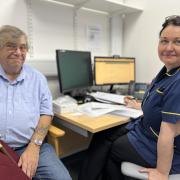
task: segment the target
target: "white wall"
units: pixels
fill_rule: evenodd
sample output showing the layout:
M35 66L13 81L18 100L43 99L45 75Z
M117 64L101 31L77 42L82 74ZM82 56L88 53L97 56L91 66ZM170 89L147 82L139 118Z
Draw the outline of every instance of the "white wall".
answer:
M136 57L136 69L137 81L150 82L162 66L163 65L160 61L157 54L158 36L161 26L164 21L165 17L176 14L176 15L180 13L180 0L143 0L144 11L140 14L133 14L126 17L125 20L124 39L123 54L128 56L132 56Z
M99 14L82 10L78 11L77 16L78 27L77 30L77 49L82 50L87 50L87 26L99 26L101 30L101 34L99 46L101 48L92 52L93 55L103 55L101 56L109 55L109 48L111 43L112 50L110 50L112 54L119 54L123 56L134 57L136 58L136 73L137 81L149 82L162 66L158 58L157 53L158 34L161 28L161 25L165 17L172 14L179 14L180 0L122 0L132 5L143 7L144 11L141 13L128 14L123 20L120 15L113 18L112 23L112 44L109 40L109 18L105 15ZM37 65L36 60L48 60L46 70L54 71L55 67L55 49L74 49L73 18L73 10L71 7L67 7L38 0L7 0L1 1L0 12L0 25L7 24L15 25L21 28L29 34L30 27L32 32L31 36L33 44L33 58L34 60L32 64ZM55 98L58 95L59 91L57 80L51 80L48 81ZM30 16L27 7L27 2L32 2L31 7ZM32 27L27 26L29 21L32 23ZM41 69L44 69L43 64L41 63ZM53 65L50 66L52 60Z
M33 48L34 46L33 57L35 59L48 59L55 60L55 49L61 49L59 48L68 49L73 49L73 30L72 26L73 18L72 20L73 15L71 7L62 6L55 4L47 2L43 2L38 0L32 0L32 12L31 14L32 18Z
M59 48L68 49L75 49L74 45L73 22L73 18L74 14L73 12L73 8L39 0L7 0L1 2L0 13L0 25L9 24L17 26L21 28L30 35L33 47L33 59L50 60L55 60L55 49L61 49ZM77 13L77 50L88 50L87 33L87 26L99 26L101 30L101 34L99 46L100 47L97 51L94 50L93 54L98 55L108 55L109 39L109 24L107 15L100 14L83 10L79 10Z
M34 59L51 59L55 60L55 49L71 49L84 50L88 50L87 41L87 26L99 26L101 29L101 37L98 51L91 52L96 55L107 55L108 49L108 19L106 15L99 14L82 10L77 10L77 16L76 20L77 24L77 39L76 37L77 44L76 48L74 44L73 20L74 12L72 7L69 7L51 3L49 2L37 0L31 0L32 4L31 5L32 18L33 46L34 48L33 53Z
M23 0L19 0L19 2L16 0L7 0L5 1L1 1L0 10L0 25L5 25L9 24L17 26L21 28L26 32L27 32L27 16L26 5Z
M71 49L84 50L88 50L87 31L87 26L98 26L100 30L100 40L98 45L98 49L93 49L92 54L92 60L94 55L98 56L99 55L103 56L108 55L109 41L109 24L107 15L81 10L77 11L77 48L74 43L73 24L73 8L55 4L39 0L7 0L5 1L1 1L0 12L0 25L8 24L17 26L25 31L29 36L31 44L33 48L31 52L31 56L28 54L27 61L28 63L38 68L39 70L48 74L57 74L55 63L55 49ZM56 97L59 93L59 88L57 80L49 78L49 85L54 97Z
M111 23L112 27L111 34L110 51L110 55L118 55L122 56L123 54L122 49L123 51L123 43L124 37L123 39L124 34L124 30L123 25L124 25L123 21L125 19L120 15L116 15L112 17L112 21Z

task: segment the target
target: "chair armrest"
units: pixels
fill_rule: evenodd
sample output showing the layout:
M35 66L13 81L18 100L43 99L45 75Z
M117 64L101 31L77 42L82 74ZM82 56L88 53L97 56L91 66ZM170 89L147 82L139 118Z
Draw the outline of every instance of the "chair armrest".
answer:
M121 172L126 176L135 178L141 180L147 180L148 178L148 177L147 173L140 173L139 170L143 168L144 168L144 167L137 165L133 163L127 162L122 162L121 167ZM173 175L169 175L169 180L180 180L180 174L171 174Z
M48 139L48 143L50 143L54 148L57 155L57 156L61 156L60 155L62 152L62 148L60 148L60 142L59 138L65 135L65 131L61 130L61 129L56 127L52 125L50 125L47 138Z
M136 178L142 180L147 180L148 178L148 177L147 173L141 173L138 171L144 167L141 167L141 166L128 162L122 162L121 167L121 172L126 176Z
M65 131L61 130L61 129L56 127L52 125L50 125L49 130L49 132L48 132L51 136L56 138L57 137L61 137L65 135Z

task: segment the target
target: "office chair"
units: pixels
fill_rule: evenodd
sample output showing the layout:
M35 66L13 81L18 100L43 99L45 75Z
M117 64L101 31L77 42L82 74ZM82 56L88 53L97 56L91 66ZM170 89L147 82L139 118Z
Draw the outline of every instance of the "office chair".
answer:
M141 180L146 180L148 179L148 175L145 173L141 173L137 170L144 168L140 166L133 163L127 162L123 162L121 165L121 172L126 176ZM169 180L180 180L180 174L173 174L175 175L170 175L169 178Z
M56 127L52 125L49 127L49 129L47 137L48 142L53 146L58 157L59 157L60 153L61 155L60 147L59 138L63 136L64 136L65 132L59 128Z

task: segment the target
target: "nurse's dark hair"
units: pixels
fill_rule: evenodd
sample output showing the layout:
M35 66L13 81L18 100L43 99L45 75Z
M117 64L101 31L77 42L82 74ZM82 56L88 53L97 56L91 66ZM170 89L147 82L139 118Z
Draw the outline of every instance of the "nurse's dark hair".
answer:
M0 27L0 48L4 46L7 42L17 41L21 36L24 36L26 40L26 44L28 47L28 39L26 33L17 27L9 25L4 25Z
M165 18L165 22L162 24L162 28L159 34L160 37L162 32L167 26L171 25L176 26L180 26L180 15L172 15L170 16L169 16Z

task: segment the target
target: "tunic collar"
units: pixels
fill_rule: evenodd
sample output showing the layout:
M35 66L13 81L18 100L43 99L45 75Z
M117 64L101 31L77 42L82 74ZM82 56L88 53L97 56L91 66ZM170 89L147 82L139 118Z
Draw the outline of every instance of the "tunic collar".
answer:
M167 70L165 66L161 69L161 70L156 77L156 80L154 81L158 82L161 81L164 77L169 76L173 76L177 74L178 71L179 73L180 67L179 65L178 67L171 69L171 70L167 72Z

